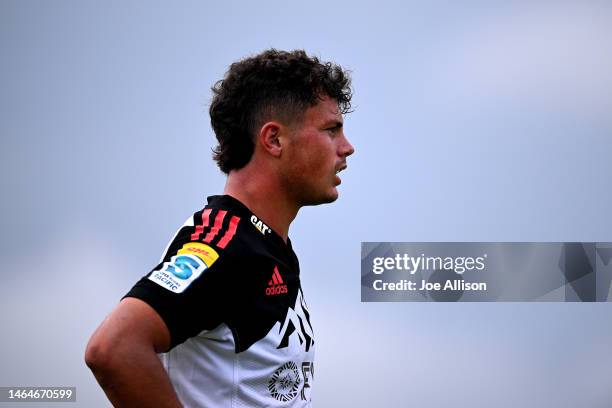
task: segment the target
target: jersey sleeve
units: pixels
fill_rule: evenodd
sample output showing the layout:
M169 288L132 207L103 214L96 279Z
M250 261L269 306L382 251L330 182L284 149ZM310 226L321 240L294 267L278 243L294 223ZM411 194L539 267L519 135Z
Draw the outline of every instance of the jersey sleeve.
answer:
M171 339L170 349L205 330L211 330L228 319L229 299L226 290L230 281L229 275L233 272L232 257L225 249L197 240L197 227L185 225L181 228L169 246L160 263L150 272L139 280L124 297L137 298L147 303L161 316L169 330Z

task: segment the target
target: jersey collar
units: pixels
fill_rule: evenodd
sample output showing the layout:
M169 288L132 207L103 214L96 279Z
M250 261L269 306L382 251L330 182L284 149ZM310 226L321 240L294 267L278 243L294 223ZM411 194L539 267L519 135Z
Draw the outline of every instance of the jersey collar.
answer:
M210 206L231 209L238 215L245 217L250 221L253 215L259 219L259 217L255 214L245 205L237 199L229 195L215 195L207 197L208 205ZM280 235L275 232L272 228L269 228L270 234L263 234L265 238L269 238L278 245L285 249L289 249L289 251L293 253L291 241L288 237L286 244Z

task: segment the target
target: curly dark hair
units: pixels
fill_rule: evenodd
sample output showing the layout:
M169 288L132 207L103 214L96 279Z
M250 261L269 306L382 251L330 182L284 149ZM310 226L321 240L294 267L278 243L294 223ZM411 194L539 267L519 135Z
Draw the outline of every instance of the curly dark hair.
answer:
M254 151L254 141L260 127L269 120L280 120L290 126L301 120L306 109L317 104L324 95L337 100L340 112L344 114L350 112L352 95L349 72L330 62L322 62L316 57L309 57L304 50L284 51L269 49L257 55L233 63L223 78L212 87L213 96L209 111L211 119L211 124L219 144L213 151L213 157L222 172L228 174L231 170L243 168L250 160Z

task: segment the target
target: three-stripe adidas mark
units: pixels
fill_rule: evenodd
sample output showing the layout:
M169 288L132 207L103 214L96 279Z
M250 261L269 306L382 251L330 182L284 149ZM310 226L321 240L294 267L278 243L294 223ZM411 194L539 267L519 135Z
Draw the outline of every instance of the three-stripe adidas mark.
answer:
M215 217L214 224L210 228L210 218L212 209L205 209L202 213L201 223L196 226L194 232L191 236L191 241L200 241L211 244L214 239L220 236L216 246L224 250L236 233L238 225L240 221L240 217L232 216L227 227L223 228L224 221L227 211L223 210L218 211Z
M273 271L271 280L269 282L265 292L266 296L271 296L283 294L287 293L288 291L287 285L285 284L281 275L278 270L278 266L275 266Z

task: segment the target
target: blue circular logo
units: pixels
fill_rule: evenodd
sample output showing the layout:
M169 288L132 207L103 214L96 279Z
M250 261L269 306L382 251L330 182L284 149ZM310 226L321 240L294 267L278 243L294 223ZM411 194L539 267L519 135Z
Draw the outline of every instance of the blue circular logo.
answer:
M168 266L167 270L180 279L185 280L192 276L194 270L201 266L196 260L192 258L187 256L182 255L176 257L173 264Z

